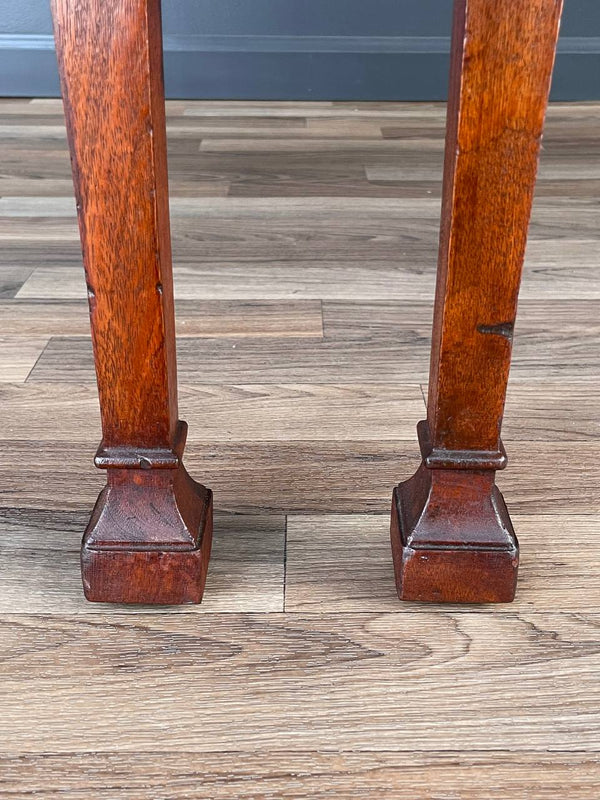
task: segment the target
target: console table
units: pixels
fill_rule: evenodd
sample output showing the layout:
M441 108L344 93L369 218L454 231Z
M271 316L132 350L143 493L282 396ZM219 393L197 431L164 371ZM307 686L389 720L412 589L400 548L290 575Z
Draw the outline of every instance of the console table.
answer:
M85 597L95 601L173 604L201 602L212 537L212 493L191 479L182 463L187 424L178 420L174 314L169 220L160 0L51 0L87 284L103 434L94 463L107 471L107 486L100 495L82 541L82 569ZM502 496L495 485L495 471L506 466L506 457L500 436L518 294L544 118L563 0L455 0L438 271L434 318L427 419L417 426L423 462L415 475L398 486L393 492L391 534L397 587L401 599L450 602L507 602L515 595L519 546Z

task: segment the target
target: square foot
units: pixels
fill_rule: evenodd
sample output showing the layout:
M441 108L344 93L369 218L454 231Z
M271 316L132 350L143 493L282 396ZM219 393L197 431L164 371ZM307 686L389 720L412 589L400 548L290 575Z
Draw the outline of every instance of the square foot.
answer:
M87 546L84 538L81 554L82 577L85 596L88 601L128 604L147 604L166 605L197 604L201 602L205 585L211 548L213 523L212 504L212 495L209 491L201 521L202 528L198 533L197 546L192 549L168 549L155 546L134 545L130 548L106 549L97 549Z
M397 592L400 600L440 603L507 603L512 601L515 595L519 560L517 547L506 549L464 545L460 546L438 547L413 542L408 545L410 531L402 531L402 517L399 500L398 486L394 491L392 504L391 537Z

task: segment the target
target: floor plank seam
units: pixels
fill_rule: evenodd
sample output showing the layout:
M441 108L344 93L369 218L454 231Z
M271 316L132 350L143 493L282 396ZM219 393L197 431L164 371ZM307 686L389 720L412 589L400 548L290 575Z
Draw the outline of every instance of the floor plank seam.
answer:
M52 337L48 337L47 341L42 350L39 354L35 362L29 371L23 383L28 383L31 376L40 361L44 355L51 341Z
M522 571L515 604L457 606L398 602L388 538L391 487L410 476L420 457L414 424L426 415L444 110L408 106L330 106L337 120L308 121L315 141L301 144L297 127L274 124L272 147L264 123L275 107L171 103L169 125L181 415L191 425L186 466L215 491L215 537L204 604L197 607L105 606L84 603L79 572L79 542L104 477L92 465L101 432L85 288L65 138L53 143L38 116L12 136L0 118L5 174L0 176L0 311L6 338L0 342L0 372L19 368L18 380L0 384L2 475L0 498L0 655L4 662L2 788L16 796L189 796L201 785L214 800L248 797L425 797L425 791L464 798L564 797L597 800L600 772L598 660L600 620L598 367L600 281L597 266L600 177L595 177L600 106L552 107L534 207L504 431L511 466L498 476L522 546ZM400 116L378 126L378 135L405 141L382 146L366 128L394 109ZM184 120L185 109L197 110L198 133Z

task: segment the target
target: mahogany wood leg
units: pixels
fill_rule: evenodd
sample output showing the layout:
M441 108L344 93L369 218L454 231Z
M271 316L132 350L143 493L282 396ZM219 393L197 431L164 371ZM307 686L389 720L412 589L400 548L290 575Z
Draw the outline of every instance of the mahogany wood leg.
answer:
M212 493L191 479L181 464L187 426L178 420L174 315L169 218L160 8L159 0L52 0L55 32L71 155L87 284L103 433L95 464L107 470L107 486L100 495L84 537L82 547L82 574L86 598L96 601L173 604L201 602L210 551L212 528Z
M505 467L506 459L500 436L518 294L542 132L562 5L562 0L455 0L438 274L435 305L427 419L417 426L423 461L415 476L398 486L393 495L391 535L397 586L400 599L451 602L507 602L514 598L518 564L518 545L504 501L494 483L495 470Z

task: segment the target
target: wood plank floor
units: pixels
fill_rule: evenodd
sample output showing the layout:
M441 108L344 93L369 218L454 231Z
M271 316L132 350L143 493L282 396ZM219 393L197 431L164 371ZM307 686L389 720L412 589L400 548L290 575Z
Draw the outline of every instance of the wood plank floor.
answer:
M504 432L510 467L499 478L521 542L522 564L517 599L513 605L467 607L400 604L395 595L388 535L391 486L411 473L419 460L414 425L424 414L439 215L444 106L433 104L247 103L172 102L168 107L172 221L182 416L190 422L187 468L216 491L215 543L203 605L170 609L86 604L80 591L79 540L104 477L91 464L100 433L83 277L62 112L58 100L0 100L0 797L136 799L383 798L393 800L598 800L600 783L600 104L553 105L549 112L521 298Z

